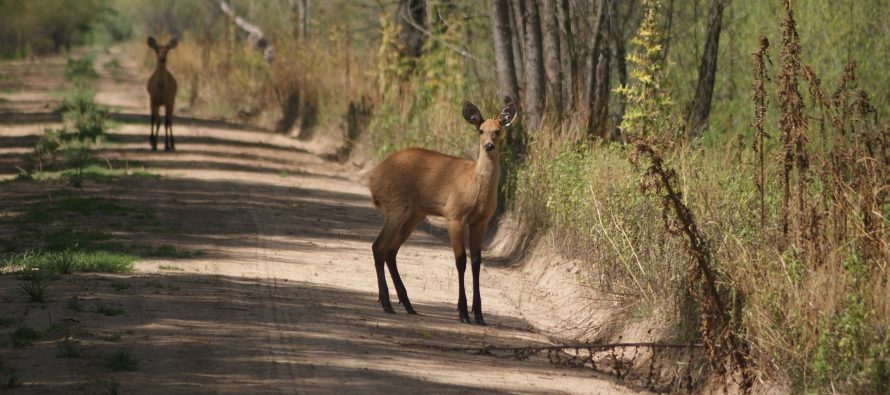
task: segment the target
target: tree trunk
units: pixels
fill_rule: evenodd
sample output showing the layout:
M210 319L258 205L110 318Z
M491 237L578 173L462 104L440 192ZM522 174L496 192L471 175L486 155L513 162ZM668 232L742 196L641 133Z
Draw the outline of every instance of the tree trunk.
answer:
M588 138L600 137L606 139L610 137L608 129L608 108L610 83L609 79L610 53L609 39L610 33L610 19L608 14L614 0L602 0L598 11L599 17L597 23L596 35L591 53L591 63L593 67L590 71L592 78L589 95L590 96L587 129Z
M512 43L512 36L510 28L510 18L507 0L490 0L490 13L499 88L501 97L508 96L518 100L518 85L514 63Z
M399 51L400 56L408 58L416 58L420 56L423 45L423 32L413 26L416 25L422 27L426 26L426 0L399 0L399 4L394 18L397 26L399 26L399 34L398 34L400 46Z
M719 37L722 25L722 16L725 4L723 0L712 0L708 26L708 31L700 65L696 92L691 105L687 129L691 138L697 138L703 133L709 115L715 79L719 44Z
M606 18L608 10L605 3L609 0L599 0L598 2L596 22L593 28L593 35L588 53L587 63L585 79L584 102L588 103L588 108L593 99L593 93L596 80L596 70L599 57L599 49L602 45L603 34L600 34L606 22Z
M623 26L618 17L618 2L613 0L610 15L611 23L610 24L611 39L614 51L615 63L619 85L624 86L628 85L628 78L626 60L626 52L624 39ZM618 125L621 125L625 111L626 101L623 95L618 95L618 101L614 126L615 124L613 139L620 139L622 138Z
M547 112L554 115L563 113L561 74L560 48L559 35L559 27L557 13L557 0L543 0L543 6L541 18L543 35L542 39L546 81L546 94Z
M527 117L529 130L539 130L545 96L544 89L544 71L542 50L541 31L539 12L539 0L525 0L525 17L524 21L526 40L524 53L526 57L525 72L525 90L524 107Z
M523 53L523 47L525 40L523 21L523 13L521 0L513 0L509 2L508 12L510 13L511 33L511 37L513 53L514 67L516 75L517 84L521 85L520 81L524 81L524 65L525 59ZM521 101L521 97L516 96L515 100Z
M561 57L564 74L563 83L563 101L565 110L564 115L575 111L576 96L578 92L577 60L574 45L574 36L572 26L569 0L560 0L560 5L558 13L560 27Z

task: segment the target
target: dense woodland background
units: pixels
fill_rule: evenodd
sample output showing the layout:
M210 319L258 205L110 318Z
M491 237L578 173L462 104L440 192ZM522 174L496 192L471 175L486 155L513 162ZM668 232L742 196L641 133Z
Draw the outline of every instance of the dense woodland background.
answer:
M352 0L348 1L162 0L0 0L0 58L22 58L123 45L150 70L155 58L145 45L146 36L180 37L169 67L180 82L179 99L186 113L219 116L268 127L303 138L332 137L349 142L338 155L377 160L402 147L421 146L460 156L474 156L476 137L458 114L463 101L472 101L493 116L504 96L516 97L521 107L520 124L509 133L502 155L501 211L518 219L526 233L587 265L577 279L615 303L615 317L626 322L650 320L669 328L677 341L704 340L715 365L727 367L742 388L757 380L787 382L797 392L886 393L890 388L890 244L890 133L886 125L890 88L890 24L887 4L881 1L581 0Z

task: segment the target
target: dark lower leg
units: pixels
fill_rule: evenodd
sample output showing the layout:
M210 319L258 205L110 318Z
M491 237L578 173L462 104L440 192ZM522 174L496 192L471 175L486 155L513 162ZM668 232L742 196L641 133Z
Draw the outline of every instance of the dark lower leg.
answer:
M171 150L175 151L176 150L175 145L174 135L172 129L172 116L171 116L169 121L168 122L169 132L170 144Z
M396 260L397 250L388 253L387 256L386 263L389 269L390 274L398 295L399 301L403 306L408 314L416 314L409 300L406 289L400 277L397 267Z
M169 117L165 117L165 126L164 124L165 132L165 151L169 151L171 150L170 143L170 121Z
M383 254L377 252L376 248L372 247L373 254L378 283L379 297L378 301L380 302L383 308L386 313L395 313L392 306L389 298L388 287L386 283L384 271L384 258Z
M461 322L470 323L465 292L464 277L467 259L465 254L456 257L456 265L458 273L459 281L458 310Z
M479 274L480 276L481 262L481 251L477 251L473 253L471 267L473 279L473 304L472 304L475 322L480 325L485 325L481 306L480 283Z
M154 114L151 115L150 136L150 145L152 150L155 151L157 148L156 127L159 127L159 123L158 116Z

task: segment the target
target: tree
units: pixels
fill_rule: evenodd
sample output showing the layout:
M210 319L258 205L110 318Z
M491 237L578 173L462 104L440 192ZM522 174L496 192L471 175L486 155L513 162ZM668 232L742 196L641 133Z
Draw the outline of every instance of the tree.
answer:
M577 55L575 51L573 30L572 25L570 4L569 0L560 0L558 12L560 31L560 44L562 66L564 74L563 83L563 94L564 114L570 113L575 109L576 101L576 96L578 92L577 59Z
M512 42L513 37L510 24L510 14L507 0L490 0L490 10L491 22L499 87L501 97L508 96L515 99L519 99L519 91L514 59L514 52Z
M543 7L541 16L543 39L543 51L546 80L546 95L547 111L555 115L560 114L563 110L562 95L559 29L556 4L557 0L543 0Z
M610 83L609 79L610 53L609 39L610 35L610 11L612 7L613 0L601 0L599 4L597 22L594 32L595 36L591 50L590 71L590 80L588 86L588 94L589 112L587 126L587 134L589 138L595 137L608 138L610 134L607 129L608 125L608 112Z
M725 5L724 0L712 0L710 10L707 35L699 69L699 75L695 94L690 109L687 126L688 135L692 138L700 137L706 125L709 114L715 80L719 42L719 38L722 26L722 16Z
M426 25L426 0L399 0L399 4L395 16L395 23L399 28L398 38L399 40L399 55L406 58L416 58L420 56L423 45L423 33L421 29Z
M544 74L540 20L539 15L539 0L524 0L525 17L523 21L526 39L525 46L525 89L523 103L528 127L533 130L537 130L540 126L544 100Z

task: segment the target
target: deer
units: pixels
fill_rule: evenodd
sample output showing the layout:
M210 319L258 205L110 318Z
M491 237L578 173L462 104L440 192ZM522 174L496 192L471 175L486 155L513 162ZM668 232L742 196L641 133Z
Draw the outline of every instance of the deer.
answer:
M473 284L472 308L475 324L485 325L482 309L480 290L481 247L486 227L497 206L497 190L500 176L499 155L499 140L505 129L512 124L518 114L511 97L505 97L504 106L496 118L485 120L474 104L465 101L462 113L464 119L474 127L479 135L479 156L475 161L459 158L420 148L408 148L391 154L371 171L368 182L374 205L384 218L384 224L372 246L372 250L378 283L379 299L385 313L394 313L384 272L384 262L388 269L400 303L408 314L417 314L412 306L397 267L396 257L400 248L417 227L428 216L436 216L445 218L457 269L459 286L457 309L461 323L471 323L467 307L464 278L467 262L464 240L465 230L469 230L469 246Z
M147 89L150 96L151 123L150 138L151 151L156 151L161 119L159 115L159 106L165 106L164 126L165 130L165 151L175 151L175 143L172 128L172 119L174 111L174 105L177 89L177 84L175 79L166 67L166 63L169 51L177 46L178 41L176 37L170 39L167 45L159 45L154 37L149 37L147 41L148 46L156 53L157 65L147 84Z

